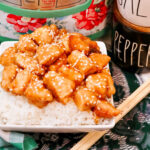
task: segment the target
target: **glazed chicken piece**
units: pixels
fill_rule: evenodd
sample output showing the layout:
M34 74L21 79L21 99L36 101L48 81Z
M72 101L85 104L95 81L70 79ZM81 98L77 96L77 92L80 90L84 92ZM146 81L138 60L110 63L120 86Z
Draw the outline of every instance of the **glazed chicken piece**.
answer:
M67 34L67 30L63 28L59 30L58 37L62 37L63 35Z
M82 37L83 41L89 45L90 51L99 52L100 52L100 49L96 41L92 41L90 38L83 36Z
M102 74L100 73L96 73L98 74L91 75L87 77L86 82L86 87L92 91L98 93L96 94L100 95L101 98L105 98L107 94L107 90L108 84L107 78Z
M107 96L110 97L115 94L116 90L114 84L114 82L110 73L109 69L103 69L102 72L106 77L107 78L109 87L108 86Z
M18 71L19 71L19 67L18 69L17 65L12 64L8 66L5 66L3 71L2 74L2 80L1 84L2 88L3 88L8 91L10 90L12 81L13 81L16 76Z
M63 48L65 53L68 54L70 54L72 50L71 51L70 44L70 35L68 34L64 34L59 40L59 42Z
M35 30L31 35L32 39L39 45L47 44L51 44L54 39L54 38L58 33L59 31L56 25L52 25L50 26L44 26Z
M59 72L64 76L69 79L75 82L77 86L79 84L83 81L84 78L84 74L83 76L79 71L76 70L72 67L68 65L64 65L62 66L58 69L58 73Z
M67 104L67 103L69 100L69 98L73 92L73 91L75 88L75 83L72 81L64 77L58 73L57 73L54 71L49 71L44 77L43 82L44 80L44 83L48 88L49 89L52 91L53 95L57 97L61 103L66 104Z
M18 42L17 42L16 46L17 50L21 52L26 52L27 50L29 54L30 51L31 53L35 53L38 47L34 41L32 40L31 35L27 34L23 35L21 35Z
M63 48L65 53L68 54L70 54L72 51L71 46L71 42L70 38L72 35L72 33L65 33L67 34L62 35L60 39L59 38L59 42ZM73 33L76 35L77 34L78 36L78 33Z
M96 42L94 41L92 41L88 38L83 36L82 34L78 33L67 33L69 34L64 34L60 40L64 48L64 50L66 53L67 54L71 53L73 50L77 50L83 52L84 52L84 54L88 55L91 50L94 50L99 51L99 48Z
M12 64L13 62L14 64L14 54L18 51L13 47L9 47L11 48L6 49L2 55L0 57L0 64L4 66L8 66Z
M80 34L73 34L75 35L70 35L70 47L72 51L74 50L78 50L82 52L83 50L84 54L88 55L89 51L90 53L90 48L89 43L84 42L82 38L82 35Z
M56 45L51 45L47 44L45 45L39 46L39 48L37 50L37 56L38 60L41 65L50 65L60 57L64 52L62 48Z
M32 57L36 57L35 56L36 53L34 52L24 51L26 52L21 53L23 52L19 52L26 56Z
M83 53L87 55L92 51L100 52L100 49L97 43L97 42L91 40L90 38L86 37L79 33L70 33L70 46L72 51L74 50L78 50L82 52L83 51L85 52Z
M53 42L61 45L64 49L65 51L65 48L62 43L63 43L62 38L66 39L65 38L67 34L67 30L63 28L61 29L60 29L58 33L54 38Z
M106 96L109 97L115 93L115 89L113 83L113 82L108 81L113 79L110 79L111 76L106 75L108 74L102 73L98 73L93 75L88 76L88 78L86 80L86 87L92 91L98 93L100 96L100 98L106 98Z
M72 65L72 67L74 67L80 71L83 75L87 75L93 73L97 71L97 69L95 65L88 57L84 55L85 54L79 51L76 50L72 52L68 57L68 63Z
M97 115L95 116L107 118L111 118L116 116L121 112L119 110L115 108L112 104L105 100L101 100L97 101L97 104L94 109L94 113Z
M48 69L50 71L56 71L57 73L58 69L63 65L66 65L67 63L67 55L65 53L61 55L53 64L54 65L50 65Z
M91 58L91 59L96 65L99 71L100 71L109 63L110 59L110 57L104 54L96 53L92 53L92 55L91 53L89 57Z
M78 88L77 88L74 94L74 101L80 111L86 111L91 109L91 108L95 107L96 104L98 99L97 98L95 94L86 88L84 87L80 87Z
M11 86L11 92L18 95L23 95L25 90L27 87L30 81L32 76L30 72L26 70L20 70L17 74L15 79L12 81Z
M29 103L33 104L40 108L42 108L48 104L48 103L53 101L53 97L50 91L44 87L43 82L43 81L38 79L38 77L33 77L27 88L25 92L25 95L28 99Z
M45 71L43 66L39 65L37 60L34 58L27 56L23 53L16 53L15 56L15 63L20 67L29 71L34 74L39 75L44 75Z

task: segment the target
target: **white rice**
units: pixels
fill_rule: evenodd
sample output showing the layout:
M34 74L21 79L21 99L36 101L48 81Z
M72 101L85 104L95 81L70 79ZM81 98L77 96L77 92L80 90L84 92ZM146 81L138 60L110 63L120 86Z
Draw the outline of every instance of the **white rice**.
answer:
M61 126L82 125L93 125L95 124L92 112L88 112L86 111L82 112L78 110L78 109L71 98L70 102L66 105L64 105L55 101L51 103L50 103L45 107L42 109L40 109L33 105L28 103L27 99L25 97L21 96L16 96L10 93L5 91L0 87L0 124L3 125L28 125L55 126ZM110 120L108 119L100 119L99 125L100 124L105 125L110 124ZM1 79L1 71L0 73L0 81Z

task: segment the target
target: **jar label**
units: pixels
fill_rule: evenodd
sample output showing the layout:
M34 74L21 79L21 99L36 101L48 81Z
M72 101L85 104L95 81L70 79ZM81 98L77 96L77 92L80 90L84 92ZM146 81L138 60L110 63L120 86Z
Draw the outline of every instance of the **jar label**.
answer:
M117 63L117 64L121 65L121 67L125 68L136 67L140 68L145 67L150 68L150 42L149 44L150 39L150 35L148 34L139 32L131 29L125 26L120 23L118 23L114 31L113 48L113 52L115 60Z
M148 0L117 0L117 3L119 11L124 18L130 22L136 25L147 27L150 27L150 11L149 7L150 5L150 1Z

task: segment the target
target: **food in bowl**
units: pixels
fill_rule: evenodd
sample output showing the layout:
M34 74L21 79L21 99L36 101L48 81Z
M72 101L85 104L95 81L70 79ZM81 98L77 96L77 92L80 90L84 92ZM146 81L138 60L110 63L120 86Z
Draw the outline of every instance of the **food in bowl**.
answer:
M0 103L3 105L0 111L0 124L22 124L35 125L39 124L50 125L69 125L78 124L82 125L93 124L98 124L102 118L111 118L119 114L119 111L109 102L109 98L115 93L115 89L111 75L107 67L106 67L110 60L109 56L100 53L99 47L95 41L93 41L79 33L69 33L64 29L59 29L54 24L49 26L45 26L37 29L31 34L26 34L21 36L19 41L13 47L7 48L0 57L0 62L4 67L2 74L1 86L4 90L1 89L1 99ZM17 118L11 117L16 115Z

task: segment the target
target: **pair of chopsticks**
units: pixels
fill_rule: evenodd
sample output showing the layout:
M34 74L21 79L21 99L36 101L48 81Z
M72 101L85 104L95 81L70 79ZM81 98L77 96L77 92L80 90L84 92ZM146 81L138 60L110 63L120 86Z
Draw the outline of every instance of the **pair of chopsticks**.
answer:
M116 123L121 119L133 108L145 97L149 94L150 94L150 79L149 79L143 84L127 98L123 103L118 106L118 109L122 111L121 112L116 118L115 116L115 123ZM88 149L94 144L105 134L110 130L105 130L103 131L94 131L89 133L78 142L71 150L86 150Z

